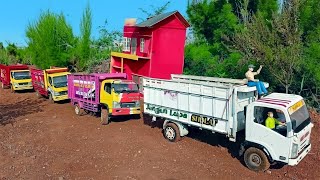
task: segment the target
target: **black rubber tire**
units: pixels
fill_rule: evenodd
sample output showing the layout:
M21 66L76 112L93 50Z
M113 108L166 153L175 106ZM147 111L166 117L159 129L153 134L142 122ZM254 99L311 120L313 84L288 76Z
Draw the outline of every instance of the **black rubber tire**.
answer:
M104 125L108 125L110 121L109 110L107 109L101 109L101 118L100 116L101 120L101 124Z
M79 116L83 115L84 114L84 110L81 108L80 107L77 103L75 106L75 114Z
M268 170L270 166L270 163L267 156L266 155L263 151L257 148L251 147L247 149L244 154L244 161L247 167L251 170L258 172L262 172Z
M176 124L172 123L168 123L164 129L163 132L164 137L169 141L172 142L176 142L180 140L181 140L180 132L178 126Z
M54 102L51 92L50 94L49 92L48 97L50 103L54 103Z

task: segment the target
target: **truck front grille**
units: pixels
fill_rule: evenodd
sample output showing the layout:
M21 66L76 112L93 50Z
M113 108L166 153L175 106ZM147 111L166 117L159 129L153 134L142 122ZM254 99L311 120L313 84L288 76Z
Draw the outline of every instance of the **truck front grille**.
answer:
M129 102L131 103L121 103L121 108L131 108L136 107L136 104L133 102Z
M69 93L67 91L64 91L60 92L60 95L67 95Z
M17 83L20 85L28 85L30 83Z

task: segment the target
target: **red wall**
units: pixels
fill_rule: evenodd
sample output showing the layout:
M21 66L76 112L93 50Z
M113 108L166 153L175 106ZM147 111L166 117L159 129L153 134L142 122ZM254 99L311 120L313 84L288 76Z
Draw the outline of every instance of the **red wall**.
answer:
M151 77L158 78L170 79L172 74L183 74L184 58L184 49L186 38L186 28L178 19L171 15L171 17L158 24L153 34L152 50L151 63Z

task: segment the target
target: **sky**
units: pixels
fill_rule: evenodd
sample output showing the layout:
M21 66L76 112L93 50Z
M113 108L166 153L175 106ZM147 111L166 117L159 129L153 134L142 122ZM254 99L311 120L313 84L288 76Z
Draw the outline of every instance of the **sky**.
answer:
M1 2L0 11L0 42L3 42L5 46L8 42L15 43L19 46L25 46L27 39L25 35L26 28L29 23L37 20L41 12L49 10L56 13L63 13L65 16L67 21L72 27L75 35L79 35L79 27L81 18L84 10L88 2L89 2L92 12L93 17L92 22L92 34L93 38L97 38L99 36L98 27L103 25L107 19L108 24L106 29L113 30L123 30L124 22L126 18L146 18L146 15L138 8L141 8L152 12L152 4L155 8L165 4L169 0L6 0ZM170 4L166 12L177 10L184 16L186 17L187 0L170 0Z

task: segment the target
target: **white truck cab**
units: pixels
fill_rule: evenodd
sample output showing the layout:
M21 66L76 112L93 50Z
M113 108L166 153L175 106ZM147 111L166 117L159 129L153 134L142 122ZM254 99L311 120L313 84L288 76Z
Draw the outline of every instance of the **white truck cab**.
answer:
M309 113L301 96L290 94L273 93L248 105L246 116L245 141L242 145L242 149L245 150L244 155L246 166L255 170L264 170L268 168L268 163L264 164L265 158L268 158L269 162L281 162L293 166L298 164L307 154L311 150L310 137L313 125L310 120ZM282 121L286 125L280 125L273 129L266 127L265 122L268 112L273 112L275 116L274 116L277 120L282 114L283 118ZM263 150L266 157L262 157L265 155L259 155L259 150Z
M257 99L257 92L255 87L248 87L244 80L221 78L180 75L172 75L172 79L168 80L149 78L143 78L144 97L144 112L152 117L153 122L159 119L164 120L163 127L164 138L172 142L178 141L181 137L185 136L189 133L188 128L192 126L200 129L222 134L226 135L233 142L240 141L239 154L244 157L244 160L248 168L255 171L263 171L268 169L271 163L276 163L287 164L292 166L296 165L311 151L310 136L313 125L310 120L309 114L304 101L302 97L298 95L277 93L273 93L261 99ZM282 121L284 125L279 125L272 129L266 126L266 122L268 112L273 112L275 119ZM240 134L245 134L245 138L237 138ZM268 88L268 82L264 85Z

